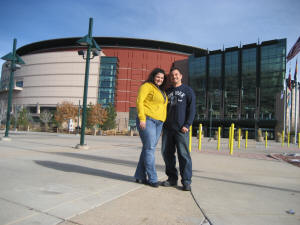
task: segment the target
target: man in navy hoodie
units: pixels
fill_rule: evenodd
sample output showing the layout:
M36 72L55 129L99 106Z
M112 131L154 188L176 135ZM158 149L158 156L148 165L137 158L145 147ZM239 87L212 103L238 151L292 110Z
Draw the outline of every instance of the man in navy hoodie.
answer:
M167 89L168 102L167 117L163 127L162 144L162 154L166 167L165 171L168 179L160 184L163 186L177 186L178 174L176 167L176 158L175 153L177 149L181 181L184 191L191 191L192 163L189 151L189 129L193 122L195 115L195 95L193 90L188 86L182 83L182 74L179 68L173 67L170 71L170 79L172 86L171 88Z

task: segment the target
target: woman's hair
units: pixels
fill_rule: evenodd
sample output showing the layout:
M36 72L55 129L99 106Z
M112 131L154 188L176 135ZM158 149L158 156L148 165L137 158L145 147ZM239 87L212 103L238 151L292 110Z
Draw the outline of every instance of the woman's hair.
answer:
M164 80L161 86L159 86L159 89L164 90L167 82L167 77L164 70L160 68L157 68L153 69L149 75L147 81L146 79L144 83L148 82L151 83L155 84L154 79L154 78L158 73L162 73L164 76Z

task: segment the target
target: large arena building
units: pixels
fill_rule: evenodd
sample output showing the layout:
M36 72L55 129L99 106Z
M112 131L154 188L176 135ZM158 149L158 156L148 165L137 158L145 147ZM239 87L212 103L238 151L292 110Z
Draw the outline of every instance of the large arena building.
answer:
M159 41L140 39L124 38L102 37L94 37L95 41L102 47L101 55L91 59L89 76L88 97L88 102L94 104L98 102L105 106L109 103L115 104L117 114L117 123L119 129L127 128L129 123L129 112L135 113L136 99L139 86L147 77L150 72L153 68L158 67L168 71L175 61L187 60L189 56L193 54L198 55L206 54L206 50L199 48L178 44ZM82 103L85 68L85 59L77 54L83 48L75 42L81 38L77 38L70 38L49 40L33 43L22 47L17 50L17 54L20 55L25 62L21 69L15 72L15 82L13 96L13 108L18 108L18 106L24 106L30 109L31 113L38 114L44 109L54 108L64 101L68 101L78 105L80 100ZM5 116L9 78L9 68L6 62L2 67L1 86L0 91L0 113ZM184 78L187 80L188 75Z
M195 47L173 43L142 39L105 37L94 37L102 50L100 55L91 59L89 76L88 103L101 103L104 107L111 103L116 107L118 129L127 129L135 124L136 108L136 99L139 86L147 77L150 71L157 66L168 72L171 66L175 65L181 68L184 74L184 83L188 83L195 90L197 101L197 111L194 127L198 127L199 122L203 124L205 135L209 135L220 126L224 127L223 136L227 136L229 124L234 123L239 127L249 130L250 137L255 137L258 127L268 132L274 137L275 132L283 129L285 120L287 126L288 121L286 117L290 112L284 110L284 86L286 70L286 39L274 40L228 48L222 50L210 51ZM80 37L49 40L34 43L21 47L17 51L26 64L15 72L15 80L13 96L13 111L21 106L29 108L32 114L38 115L43 109L53 109L65 100L78 105L83 96L85 65L86 59L77 52L84 49L75 42L81 38ZM9 66L4 62L2 69L0 92L0 116L5 114L7 106L7 98L9 75ZM289 119L294 120L293 116Z

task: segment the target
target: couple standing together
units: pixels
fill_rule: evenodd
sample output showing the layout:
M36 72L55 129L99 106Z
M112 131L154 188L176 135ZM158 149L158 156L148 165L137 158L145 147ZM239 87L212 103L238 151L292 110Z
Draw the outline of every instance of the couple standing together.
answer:
M170 72L171 87L165 90L167 79L165 72L159 68L154 69L150 74L147 80L143 83L139 89L137 100L137 110L138 114L137 121L137 128L143 145L142 150L134 177L138 183L148 184L153 187L164 186L176 186L178 181L178 173L176 167L176 158L175 153L177 149L182 188L185 191L191 191L192 163L189 151L189 129L194 119L195 113L195 95L193 90L189 86L182 84L182 74L179 68L173 67ZM162 131L162 154L165 164L165 170L168 180L159 183L157 176L155 164L155 148Z

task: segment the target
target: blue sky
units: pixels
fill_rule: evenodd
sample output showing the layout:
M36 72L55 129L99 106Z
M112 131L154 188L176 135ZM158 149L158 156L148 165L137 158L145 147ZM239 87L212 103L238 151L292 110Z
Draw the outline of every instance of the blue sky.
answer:
M0 57L12 50L13 37L18 39L17 47L39 41L67 37L80 37L87 34L89 17L94 17L93 36L99 36L141 38L171 42L194 46L211 50L236 46L240 44L246 44L280 38L287 38L287 52L300 35L300 0L178 0L9 0L1 2L0 25ZM291 62L292 70L295 63L295 58ZM0 59L0 65L4 62ZM289 62L287 69L291 66Z

